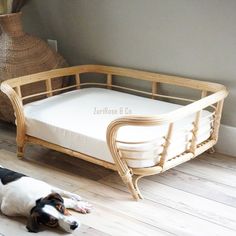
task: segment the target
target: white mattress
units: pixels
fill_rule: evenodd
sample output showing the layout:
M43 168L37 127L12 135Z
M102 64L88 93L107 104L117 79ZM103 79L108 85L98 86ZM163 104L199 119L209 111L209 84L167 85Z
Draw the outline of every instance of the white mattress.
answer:
M70 149L113 163L113 159L109 151L106 141L106 130L111 121L124 115L130 115L134 114L145 115L154 115L166 113L182 107L179 105L150 99L111 90L96 88L84 88L86 89L77 90L30 103L24 106L24 111L26 119L26 130L27 134ZM163 146L161 146L164 142L163 136L167 134L167 126L138 127L130 126L126 126L121 128L118 134L118 140L123 141L138 142L148 140L154 140L145 144L126 144L120 143L119 146L122 150L122 155L131 158L128 162L130 166L135 168L152 166L159 162L159 155L163 150ZM189 144L185 143L191 139L190 133L184 134L186 129L191 130L194 119L194 115L175 123L174 130L183 130L182 134L178 135L174 133L171 146L171 150L168 154L168 159L180 154L185 151ZM210 137L211 131L211 119L208 111L203 111L200 126L200 130L197 137L197 143L201 143ZM132 157L140 158L140 161L132 160ZM132 152L123 150L127 148L133 150Z

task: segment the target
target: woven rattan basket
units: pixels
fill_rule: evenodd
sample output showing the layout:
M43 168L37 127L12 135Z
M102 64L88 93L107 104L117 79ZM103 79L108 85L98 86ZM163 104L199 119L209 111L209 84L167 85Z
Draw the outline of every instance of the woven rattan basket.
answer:
M47 43L40 39L36 37L31 36L27 34L23 31L21 19L22 13L16 13L14 14L0 15L0 82L1 82L7 79L40 72L67 66L67 64L63 58L57 53L50 48ZM15 122L15 119L13 110L9 100L0 91L0 119L9 122ZM22 90L22 95L29 95L43 90L45 86L44 83L40 82L26 87ZM53 85L54 88L62 87L62 80L56 80Z

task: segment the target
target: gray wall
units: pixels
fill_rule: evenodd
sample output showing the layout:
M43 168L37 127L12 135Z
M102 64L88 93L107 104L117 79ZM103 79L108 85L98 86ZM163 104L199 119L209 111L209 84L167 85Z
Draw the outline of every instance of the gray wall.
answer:
M236 0L230 0L49 0L45 1L31 0L30 4L24 9L24 22L26 31L44 38L58 39L59 50L71 65L94 63L128 67L183 76L222 83L229 87L230 95L226 101L224 110L223 123L232 126L236 126L236 48Z

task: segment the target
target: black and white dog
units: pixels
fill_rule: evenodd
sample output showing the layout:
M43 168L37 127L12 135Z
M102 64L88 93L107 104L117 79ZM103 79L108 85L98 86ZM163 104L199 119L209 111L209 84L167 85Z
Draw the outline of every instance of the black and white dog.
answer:
M31 232L38 232L41 224L51 227L55 227L59 226L67 232L71 232L80 226L79 221L68 212L67 208L83 213L89 213L91 209L91 205L86 202L81 201L81 197L73 193L61 190L46 183L2 167L0 165L0 209L3 214L7 216L26 216L28 219L26 228Z

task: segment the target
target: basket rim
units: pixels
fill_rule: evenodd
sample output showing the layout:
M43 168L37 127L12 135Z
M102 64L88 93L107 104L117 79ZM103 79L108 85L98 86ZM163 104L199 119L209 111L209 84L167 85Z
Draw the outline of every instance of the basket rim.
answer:
M20 12L13 13L1 14L0 13L0 18L6 18L6 17L10 18L16 16L22 15L22 14L21 10Z

